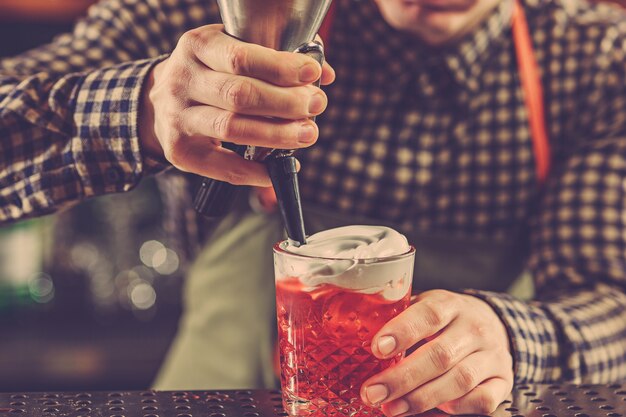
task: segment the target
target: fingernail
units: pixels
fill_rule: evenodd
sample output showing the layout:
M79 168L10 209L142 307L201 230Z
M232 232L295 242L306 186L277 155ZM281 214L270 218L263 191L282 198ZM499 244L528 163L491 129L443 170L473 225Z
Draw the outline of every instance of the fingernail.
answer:
M310 123L303 123L300 127L298 134L298 141L304 144L311 143L315 139L316 131L315 127Z
M390 336L383 336L378 339L378 349L380 353L386 356L392 353L396 348L396 341L394 337Z
M318 77L319 70L316 64L311 63L307 63L300 68L299 73L299 78L301 82L311 82L315 81Z
M389 394L388 390L386 386L382 384L376 384L370 386L366 388L365 393L368 401L372 404L378 404L383 401L387 398Z
M410 407L407 401L401 399L387 405L387 409L391 415L395 416L403 414L408 412Z
M311 99L309 103L309 113L312 114L317 114L321 112L324 108L325 102L324 98L325 97L320 94L316 94L311 97Z

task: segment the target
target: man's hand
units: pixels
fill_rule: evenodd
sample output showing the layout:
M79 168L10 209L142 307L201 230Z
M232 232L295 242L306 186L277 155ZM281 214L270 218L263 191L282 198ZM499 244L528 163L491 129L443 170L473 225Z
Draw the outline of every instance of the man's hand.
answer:
M225 34L222 25L208 25L185 33L169 58L155 66L145 84L140 111L140 139L144 153L154 156L163 156L178 169L240 185L271 186L264 164L246 160L221 146L222 141L273 148L295 149L310 146L316 141L318 134L317 126L307 118L320 114L327 106L327 99L322 90L310 84L321 76L323 85L333 82L334 71L326 64L323 71L315 60L301 54L277 51L257 45L241 42Z
M420 294L408 309L390 321L377 333L372 342L372 351L378 358L389 358L419 343L419 347L400 362L366 381L361 389L361 398L371 405L381 405L386 416L402 416L421 413L436 407L449 414L491 413L508 396L512 389L514 376L507 332L502 322L489 305L476 297L439 290L434 290Z

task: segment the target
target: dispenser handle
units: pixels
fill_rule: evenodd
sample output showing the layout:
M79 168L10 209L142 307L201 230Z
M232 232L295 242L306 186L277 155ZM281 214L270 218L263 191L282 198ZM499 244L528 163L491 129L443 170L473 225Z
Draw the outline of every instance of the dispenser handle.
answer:
M194 201L194 209L200 214L208 218L220 218L226 215L232 206L236 196L239 187L230 183L209 178L203 177L200 187L197 191ZM243 157L248 146L234 144L225 142L221 145L227 149L231 150Z

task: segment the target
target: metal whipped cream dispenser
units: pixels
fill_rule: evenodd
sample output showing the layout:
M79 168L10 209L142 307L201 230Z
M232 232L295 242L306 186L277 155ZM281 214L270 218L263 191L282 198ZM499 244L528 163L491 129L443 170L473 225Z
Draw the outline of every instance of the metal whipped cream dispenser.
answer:
M330 6L332 0L217 0L226 32L230 35L245 42L253 43L278 50L307 54L322 64L324 60L324 49L314 39ZM294 150L274 149L224 143L225 148L233 150L247 159L259 161L266 161L288 236L295 244L305 244L306 240L294 153ZM238 187L225 182L204 178L195 199L194 206L198 212L208 217L219 217L226 214L236 194Z

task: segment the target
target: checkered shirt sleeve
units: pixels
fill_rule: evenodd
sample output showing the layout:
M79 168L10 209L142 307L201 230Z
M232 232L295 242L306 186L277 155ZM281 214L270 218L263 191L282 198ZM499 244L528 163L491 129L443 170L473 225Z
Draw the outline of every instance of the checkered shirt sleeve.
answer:
M169 52L185 29L207 23L207 13L191 2L162 0L105 0L92 7L71 34L62 35L49 44L0 62L0 222L49 213L78 200L106 193L126 191L135 186L142 176L166 168L166 164L142 156L138 136L138 104L144 79L152 67Z
M587 140L569 145L573 149L556 164L543 192L531 229L531 255L528 263L536 285L536 296L533 302L523 302L508 295L489 292L469 291L489 303L501 316L508 330L515 361L515 374L517 383L562 381L598 383L623 381L626 377L626 86L623 81L626 76L626 24L622 21L608 28L599 41L600 49L592 72L594 76L582 114ZM561 88L572 77L583 77L582 71L578 69L562 77Z
M533 227L530 267L534 275L537 292L536 301L525 303L505 294L471 291L491 304L503 319L508 329L516 363L515 372L517 383L562 381L601 383L623 380L626 373L626 260L625 253L626 243L624 179L626 172L626 139L598 141L580 150L548 184L539 214Z
M533 302L523 302L505 294L479 291L468 291L491 304L503 320L508 330L515 359L515 374L517 383L562 381L600 383L624 380L626 373L626 214L624 186L626 175L626 138L599 141L579 149L553 177L547 185L539 213L532 227L532 253L529 266L534 276L537 296Z

